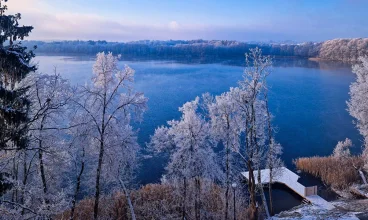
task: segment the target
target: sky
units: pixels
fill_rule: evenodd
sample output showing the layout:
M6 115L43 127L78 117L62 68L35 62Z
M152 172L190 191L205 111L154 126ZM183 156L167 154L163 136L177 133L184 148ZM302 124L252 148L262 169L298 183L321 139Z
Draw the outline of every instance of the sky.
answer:
M281 41L290 40L298 42L309 41L321 41L336 38L349 38L368 37L368 0L225 0L73 0L8 0L8 13L22 13L21 25L34 25L34 30L29 39L34 40L102 40L123 42L138 40L159 40L180 39L185 40L196 39L219 40L258 41Z

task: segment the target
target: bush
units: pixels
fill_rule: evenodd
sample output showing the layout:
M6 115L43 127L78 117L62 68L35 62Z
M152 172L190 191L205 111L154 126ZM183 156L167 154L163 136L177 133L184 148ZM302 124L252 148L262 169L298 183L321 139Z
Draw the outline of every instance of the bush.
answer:
M165 184L149 184L131 192L131 197L137 219L182 219L182 206L183 202L182 191L182 186L177 183ZM202 180L201 195L201 219L223 219L225 203L224 196L225 189L218 185L208 182ZM131 219L128 204L125 195L119 192L113 195L101 197L99 211L99 219L115 219L120 220L127 219ZM93 219L93 211L94 199L84 199L77 204L75 211L75 219ZM188 219L194 219L194 181L188 181L187 190L186 211ZM244 196L239 192L236 198L237 219L247 219L247 202ZM55 219L69 219L70 210L55 217ZM230 206L229 217L233 218L232 214L233 206L233 198L231 192L229 200Z

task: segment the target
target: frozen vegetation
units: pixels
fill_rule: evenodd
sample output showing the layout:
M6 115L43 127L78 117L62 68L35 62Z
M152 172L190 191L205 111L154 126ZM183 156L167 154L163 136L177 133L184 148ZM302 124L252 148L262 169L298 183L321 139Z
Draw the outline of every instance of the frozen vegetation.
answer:
M30 33L33 27L19 25L20 14L6 15L5 1L1 0L0 6L0 219L225 219L254 219L271 218L273 214L272 186L283 164L280 157L283 151L281 144L277 142L268 101L269 94L267 81L273 62L270 55L306 57L359 62L352 68L358 79L350 87L350 99L347 103L349 112L354 118L357 128L362 136L364 148L360 155L350 155L350 139L338 143L332 155L326 159L316 158L304 161L304 170L322 178L329 185L337 184L342 193L351 188L365 197L368 150L368 70L367 39L333 40L320 43L286 44L250 44L233 41L142 41L127 43L110 43L103 41L68 41L47 43L39 42L22 42ZM138 146L137 137L139 130L131 125L141 120L147 106L148 97L134 88L135 71L128 66L118 68L119 53L124 56L154 58L172 58L173 54L178 57L191 58L213 57L218 58L244 56L246 65L241 82L227 91L216 96L207 93L183 104L179 109L180 117L156 128L146 146ZM40 52L90 53L97 54L89 81L83 85L73 86L57 72L46 74L38 73L32 62L34 55L26 46L36 44ZM298 207L288 213L281 213L277 218L323 219L352 218L364 211L347 207L349 202L334 203L332 207L315 197L315 205ZM165 155L168 160L160 183L140 186L134 177L139 171L141 147L146 147L152 155L160 159ZM266 200L261 174L261 169L267 169L267 175L270 205ZM245 185L239 171L248 171L248 180ZM363 201L359 207L365 207Z

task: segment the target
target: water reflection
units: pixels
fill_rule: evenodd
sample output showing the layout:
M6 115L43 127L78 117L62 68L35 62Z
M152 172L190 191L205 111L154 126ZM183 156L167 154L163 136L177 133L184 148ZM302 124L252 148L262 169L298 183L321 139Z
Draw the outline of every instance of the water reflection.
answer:
M273 66L276 67L285 67L283 68L291 67L314 68L328 70L334 70L344 68L352 69L351 68L352 63L346 63L339 61L333 61L314 59L310 59L295 57L273 57ZM122 61L137 62L144 62L151 61L157 63L169 64L170 63L193 64L219 64L245 67L245 57L235 57L232 59L218 59L211 57L207 57L205 56L198 59L194 59L190 58L184 59L183 58L177 59L174 56L171 60L165 59L153 59L149 57L145 58L141 58L123 57L121 59ZM46 54L40 53L39 56L53 56L65 61L94 61L96 56L86 55L81 55L75 56L75 54L66 54L60 55L60 53L56 54Z

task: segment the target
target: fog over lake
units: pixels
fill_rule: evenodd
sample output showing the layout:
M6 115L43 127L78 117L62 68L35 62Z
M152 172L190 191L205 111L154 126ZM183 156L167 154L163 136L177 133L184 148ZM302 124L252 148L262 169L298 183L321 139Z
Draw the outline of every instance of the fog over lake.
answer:
M346 110L346 102L349 98L349 85L355 78L350 66L340 63L318 63L306 60L297 61L293 60L277 61L268 80L270 88L269 98L271 111L274 116L273 124L277 127L276 139L284 146L284 152L282 157L288 167L292 167L292 159L299 157L319 155L330 155L337 142L348 138L352 139L354 146L353 152L359 152L362 144L360 135L352 122L352 118ZM144 148L155 128L161 125L165 125L168 120L177 119L182 115L177 109L185 103L206 92L216 95L226 91L231 87L237 86L237 82L242 79L242 75L244 68L240 65L225 65L226 62L209 64L187 63L182 63L171 61L121 61L120 66L126 64L136 70L134 87L136 91L142 92L149 98L147 111L142 122L136 126L139 130L139 144ZM92 74L93 57L49 56L38 56L34 59L39 63L39 71L43 73L52 73L54 68L65 77L71 80L72 84L83 84L90 81ZM139 179L142 183L157 182L163 171L164 161L156 158L146 160L142 166L143 171Z

